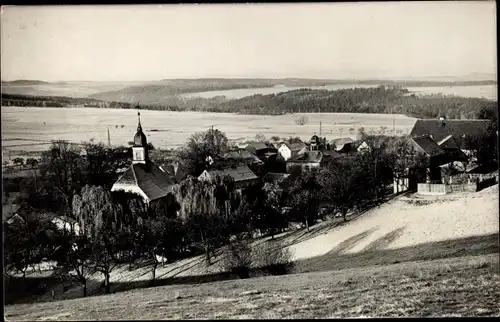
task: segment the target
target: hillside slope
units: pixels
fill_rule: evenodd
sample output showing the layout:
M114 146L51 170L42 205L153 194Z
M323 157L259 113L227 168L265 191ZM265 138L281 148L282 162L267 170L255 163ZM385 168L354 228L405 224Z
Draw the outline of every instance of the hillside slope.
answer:
M499 212L498 199L498 185L476 193L457 193L438 198L413 196L410 198L401 196L363 214L354 215L345 223L338 219L314 225L309 234L303 229L275 236L275 240L289 246L297 263L295 273L318 271L338 270L406 262L498 253ZM212 265L206 265L202 255L160 266L157 270L158 285L172 284L201 283L232 278L227 274L223 274L219 256ZM125 264L111 272L112 291L117 292L147 286L151 275L150 266L146 265L130 272ZM56 299L77 298L81 296L81 287L75 287L63 293L60 289L56 289ZM99 286L102 276L95 275L89 285L89 294L100 294ZM50 293L38 299L46 301L50 301ZM274 242L267 237L255 242ZM416 199L420 205L415 204Z

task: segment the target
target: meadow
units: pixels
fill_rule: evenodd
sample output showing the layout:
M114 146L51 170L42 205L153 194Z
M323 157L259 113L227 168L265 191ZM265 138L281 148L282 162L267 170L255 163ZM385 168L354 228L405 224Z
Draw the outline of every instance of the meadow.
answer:
M386 131L392 131L394 125L397 134L408 134L417 119L401 115L349 113L300 113L275 116L259 115L243 115L227 113L183 112L141 110L141 122L149 141L154 145L163 149L181 147L193 133L207 130L212 126L226 133L227 137L236 142L241 142L254 139L257 134L263 134L268 138L275 136L284 137L297 136L306 141L314 134L319 134L321 121L321 134L329 139L340 137L350 137L355 138L359 128L363 127L369 133L381 132L383 126ZM137 110L86 108L67 108L1 107L1 132L4 157L8 157L8 150L12 151L11 157L24 151L45 151L52 140L60 139L79 143L93 138L98 142L107 143L107 129L109 129L112 145L125 145L132 140L137 128ZM306 125L297 125L296 120L301 116L306 116L308 120Z

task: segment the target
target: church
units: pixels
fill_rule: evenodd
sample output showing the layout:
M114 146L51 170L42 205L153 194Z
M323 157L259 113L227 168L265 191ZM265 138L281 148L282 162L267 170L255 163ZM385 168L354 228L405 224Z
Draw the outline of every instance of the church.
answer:
M140 119L140 111L138 114L138 124L137 131L133 139L132 154L132 163L128 169L119 177L112 187L111 191L123 191L133 193L141 196L147 204L158 200L165 197L169 194L171 188L175 183L174 177L172 178L149 159L146 135L143 132Z

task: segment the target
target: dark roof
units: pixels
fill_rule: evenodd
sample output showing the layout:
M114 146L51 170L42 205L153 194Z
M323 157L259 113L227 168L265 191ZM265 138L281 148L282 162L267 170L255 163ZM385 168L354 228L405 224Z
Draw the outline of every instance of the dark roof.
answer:
M162 171L153 163L149 161L147 164L137 163L130 166L116 182L115 184L126 184L138 186L146 195L151 200L158 199L164 197L169 193L171 186L175 183L173 178L172 178L166 173Z
M268 147L265 143L259 142L252 142L248 144L247 149L258 151L261 150L268 149Z
M250 180L257 179L259 178L245 165L241 166L240 166L233 168L227 168L219 170L211 170L206 172L212 177L218 176L221 177L228 175L233 178L235 182Z
M286 145L292 152L297 151L298 151L306 147L306 146L303 142L297 143L290 143L286 142L282 144Z
M431 135L434 140L438 142L445 138L449 135L453 135L458 145L463 149L472 148L463 138L480 137L486 133L488 127L492 122L488 120L443 120L445 121L437 120L417 120L409 136L414 136Z
M445 154L445 152L430 136L426 135L423 136L415 137L410 139L421 149L421 150L429 156L432 157L443 154Z
M337 158L341 158L344 156L342 155L336 151L332 150L324 150L322 152L325 157Z
M456 141L452 135L448 135L448 136L441 140L436 143L442 148L445 149L459 149L458 143Z
M186 171L183 169L182 165L177 162L174 162L174 163L160 166L160 169L163 170L166 174L172 178L174 178L177 183L181 182L187 175Z
M321 161L323 157L323 153L320 151L305 151L304 153L292 156L287 162L292 163L310 163L321 162Z
M250 160L257 163L262 163L262 161L256 156L249 151L242 149L237 149L239 150L234 150L227 153L224 156L225 159L244 160Z

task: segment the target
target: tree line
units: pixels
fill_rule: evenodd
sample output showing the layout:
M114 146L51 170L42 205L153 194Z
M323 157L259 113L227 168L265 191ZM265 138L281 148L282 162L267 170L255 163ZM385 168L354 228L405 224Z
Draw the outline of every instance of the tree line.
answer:
M177 111L194 111L273 115L279 115L289 113L343 112L356 113L390 113L403 114L415 117L435 118L441 116L449 118L460 119L488 118L489 114L496 114L498 102L480 98L468 98L456 96L446 96L437 94L421 96L410 93L407 89L400 86L382 86L377 87L341 89L332 91L326 90L301 89L266 95L254 95L232 100L222 97L205 98L197 97L188 98L177 96L158 96L150 95L148 91L135 93L125 102L118 102L122 97L107 97L103 94L107 101L102 100L59 97L32 97L20 95L2 95L2 106L52 106L61 107L73 104L88 104L89 106L111 108L133 108L135 102L140 102L140 108L154 110Z

